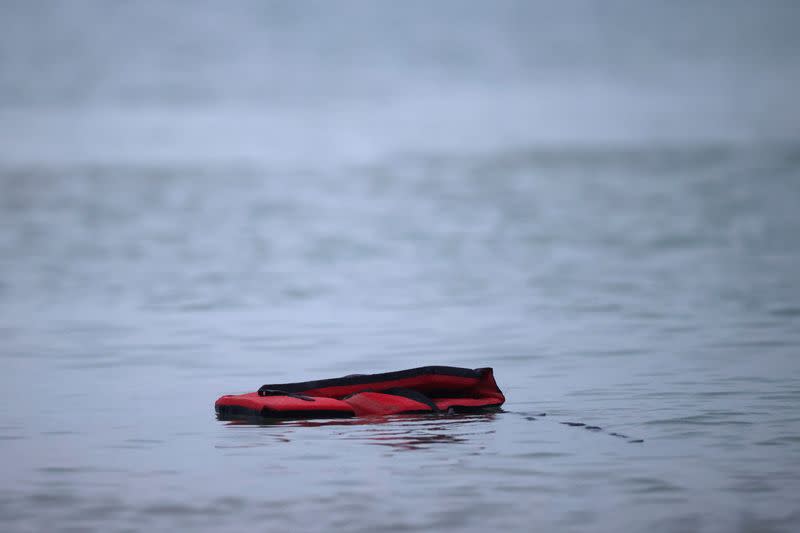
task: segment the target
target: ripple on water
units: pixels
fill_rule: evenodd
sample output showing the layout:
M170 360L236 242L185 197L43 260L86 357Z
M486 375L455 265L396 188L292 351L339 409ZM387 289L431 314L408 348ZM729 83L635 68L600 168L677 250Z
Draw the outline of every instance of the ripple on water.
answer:
M689 425L708 426L750 426L755 423L751 421L738 419L727 419L727 417L744 415L744 413L731 413L721 412L719 413L708 413L693 415L652 420L644 422L646 425L657 426L685 426Z

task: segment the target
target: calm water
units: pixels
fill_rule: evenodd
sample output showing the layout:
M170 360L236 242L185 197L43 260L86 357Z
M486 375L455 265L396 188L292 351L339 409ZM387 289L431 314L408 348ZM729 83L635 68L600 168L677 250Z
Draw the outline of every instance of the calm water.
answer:
M488 4L266 3L217 4L79 3L4 3L0 40L0 386L0 527L3 531L258 530L457 531L794 531L800 518L800 211L800 111L797 105L799 11L794 4L573 4L559 8L529 2ZM491 366L508 399L503 412L491 415L233 425L215 420L212 403L220 394L251 391L263 384L429 365ZM595 432L561 422L581 422L603 428Z

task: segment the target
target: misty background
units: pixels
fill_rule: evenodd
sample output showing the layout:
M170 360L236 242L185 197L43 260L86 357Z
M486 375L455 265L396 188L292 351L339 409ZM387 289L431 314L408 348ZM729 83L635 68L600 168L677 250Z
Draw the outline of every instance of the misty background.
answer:
M242 2L0 1L0 361L4 412L0 416L0 522L6 531L53 529L166 531L181 527L222 531L246 527L409 531L511 529L699 531L791 531L796 523L800 443L798 347L800 343L800 111L797 104L800 7L794 2ZM253 391L263 384L432 365L491 366L507 398L505 412L486 417L401 419L365 424L233 426L214 420L213 401L222 394ZM604 427L596 434L558 422L580 421ZM645 440L637 445L608 435L612 431Z

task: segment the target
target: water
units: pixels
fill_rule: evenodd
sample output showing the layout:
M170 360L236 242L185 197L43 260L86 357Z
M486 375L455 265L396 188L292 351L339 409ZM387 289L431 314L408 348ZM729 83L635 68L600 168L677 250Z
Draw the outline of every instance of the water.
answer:
M800 488L800 283L800 118L796 104L798 10L792 3L744 4L486 4L266 3L218 4L77 2L68 4L8 3L0 27L0 384L5 407L0 417L0 522L4 531L89 530L259 529L385 531L512 530L793 531L800 516L795 498ZM483 416L296 422L251 426L218 422L211 406L220 394L251 391L263 384L428 365L492 366L508 400L502 413ZM601 426L596 432L563 421Z

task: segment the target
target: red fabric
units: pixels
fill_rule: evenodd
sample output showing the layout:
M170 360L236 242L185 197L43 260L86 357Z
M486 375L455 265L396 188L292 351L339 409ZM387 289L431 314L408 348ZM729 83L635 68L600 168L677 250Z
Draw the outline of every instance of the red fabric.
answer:
M260 396L257 392L239 395L226 395L218 399L215 405L220 413L220 407L231 406L249 410L268 418L270 412L277 413L285 412L290 416L294 413L310 412L310 416L323 416L327 412L354 416L385 415L413 412L425 412L434 411L431 405L401 395L380 393L380 391L397 388L412 389L428 397L439 410L445 411L451 408L476 408L503 405L505 398L495 382L491 368L477 369L479 378L439 374L425 374L394 380L326 387L304 390L302 396L311 397L311 401L289 395L276 395Z
M310 396L322 396L334 398L339 398L362 391L376 391L397 388L410 388L424 393L430 391L460 391L478 386L481 382L473 378L430 374L395 380L372 383L327 387L316 389L309 389L302 392Z
M260 396L255 392L239 395L226 395L218 399L215 405L220 406L230 405L242 407L260 412L264 408L275 411L353 411L350 405L341 400L323 397L316 397L311 401L301 399L290 396Z
M380 415L388 415L409 412L419 412L434 411L429 405L401 396L380 393L378 392L362 392L349 397L343 400L352 407L357 416Z
M493 375L493 369L489 368L482 369L482 374L478 384L474 388L474 392L478 397L487 398L492 398L498 401L497 405L504 403L505 399L496 382Z
M438 398L433 400L439 410L445 411L451 407L475 407L499 405L501 402L494 398Z

